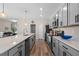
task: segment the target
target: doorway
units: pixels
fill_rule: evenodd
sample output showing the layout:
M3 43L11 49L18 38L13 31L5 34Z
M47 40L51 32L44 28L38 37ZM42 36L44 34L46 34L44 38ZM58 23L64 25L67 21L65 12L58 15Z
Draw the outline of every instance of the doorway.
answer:
M30 24L30 32L32 33L36 33L36 24Z

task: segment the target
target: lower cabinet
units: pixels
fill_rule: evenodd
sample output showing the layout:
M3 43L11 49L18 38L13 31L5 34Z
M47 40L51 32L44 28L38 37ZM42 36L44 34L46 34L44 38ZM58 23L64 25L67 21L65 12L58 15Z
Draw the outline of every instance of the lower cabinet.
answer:
M28 56L30 55L30 40L29 39L31 38L27 38L25 41L25 55Z
M62 44L64 43L59 42L59 56L71 56L71 54L66 50L69 49Z
M33 35L25 40L25 55L28 56L30 55L30 52L35 42L35 36Z
M25 41L21 43L9 50L9 56L24 56L25 54Z
M53 51L54 55L58 56L58 39L57 41L54 37L53 42Z
M2 55L1 53L0 56L29 56L30 55L30 51L32 48L35 42L35 35L33 35L31 36L24 41L15 46L6 52L5 51Z
M3 54L0 54L0 56L8 56L8 52L4 52Z
M31 50L35 42L35 36L33 35L29 38L30 42L30 50Z
M54 38L53 39L53 51L55 56L79 56L79 51L78 51L75 49L64 43Z
M78 51L71 47L61 42L59 42L59 55L64 56L79 56L79 51Z

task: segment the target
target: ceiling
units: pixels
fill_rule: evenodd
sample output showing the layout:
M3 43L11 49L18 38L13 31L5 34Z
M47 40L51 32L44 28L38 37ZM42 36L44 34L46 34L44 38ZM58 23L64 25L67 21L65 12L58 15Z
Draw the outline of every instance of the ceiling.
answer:
M8 15L8 17L13 18L21 18L25 16L25 12L23 11L27 10L27 11L26 17L29 19L40 19L41 17L40 16L41 13L40 8L43 8L42 15L43 13L43 17L41 18L46 19L50 19L49 18L57 9L61 4L62 3L5 3L4 5L5 13L9 14ZM2 3L0 3L0 13L2 10Z

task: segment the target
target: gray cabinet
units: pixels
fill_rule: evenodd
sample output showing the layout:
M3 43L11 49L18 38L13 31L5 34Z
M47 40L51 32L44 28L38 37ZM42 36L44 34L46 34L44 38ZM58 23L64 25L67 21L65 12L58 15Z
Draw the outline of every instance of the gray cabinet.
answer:
M66 50L68 50L68 46L67 48L62 42L59 42L59 56L71 56L71 54Z
M25 54L25 41L21 43L9 50L9 56L24 56Z
M53 51L55 56L79 56L79 51L72 47L62 42L54 37L53 38L52 46L53 44L52 48L53 46Z
M28 56L30 55L30 41L28 37L25 41L25 55Z
M30 51L32 48L35 42L35 35L33 35L25 40L25 55L28 56L30 55Z
M29 38L30 40L30 48L31 50L35 42L35 35L33 35Z
M54 38L53 39L53 49L54 55L58 56L58 40Z
M62 23L63 18L62 14L63 16L62 10L63 12L62 7L59 11L59 27L63 26L63 21Z
M64 26L75 25L79 24L79 3L66 3L62 5L62 6L58 11L53 18L54 22L53 20L53 24L56 25L57 21L56 23L57 16L58 18L58 26L60 27ZM58 17L57 15L58 12ZM53 27L54 27L54 26L53 25Z
M63 5L59 11L59 27L66 26L67 26L68 19L67 18L68 9L67 8L67 3L63 4Z
M79 51L78 51L71 47L61 42L59 42L59 56L79 56Z
M67 26L67 21L68 19L67 18L68 14L67 16L68 11L67 7L67 3L65 3L62 8L62 19L63 17L62 21L63 25L61 26Z
M29 37L23 41L18 44L14 46L10 49L7 51L1 54L0 55L1 56L25 56L26 54L26 56L30 55L30 48L31 50L35 42L35 35L33 35Z
M8 56L8 52L9 51L5 52L2 54L0 54L0 56Z
M69 3L68 6L68 12L69 16L68 21L68 25L74 25L78 23L79 25L79 19L78 21L79 17L78 14L79 16L79 6L78 8L79 4L77 3Z

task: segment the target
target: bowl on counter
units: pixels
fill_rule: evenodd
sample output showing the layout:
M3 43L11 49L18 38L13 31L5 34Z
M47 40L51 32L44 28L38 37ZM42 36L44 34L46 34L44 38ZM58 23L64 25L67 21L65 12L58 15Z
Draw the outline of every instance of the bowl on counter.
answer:
M73 37L69 35L65 35L61 37L66 40L67 40L72 38Z

